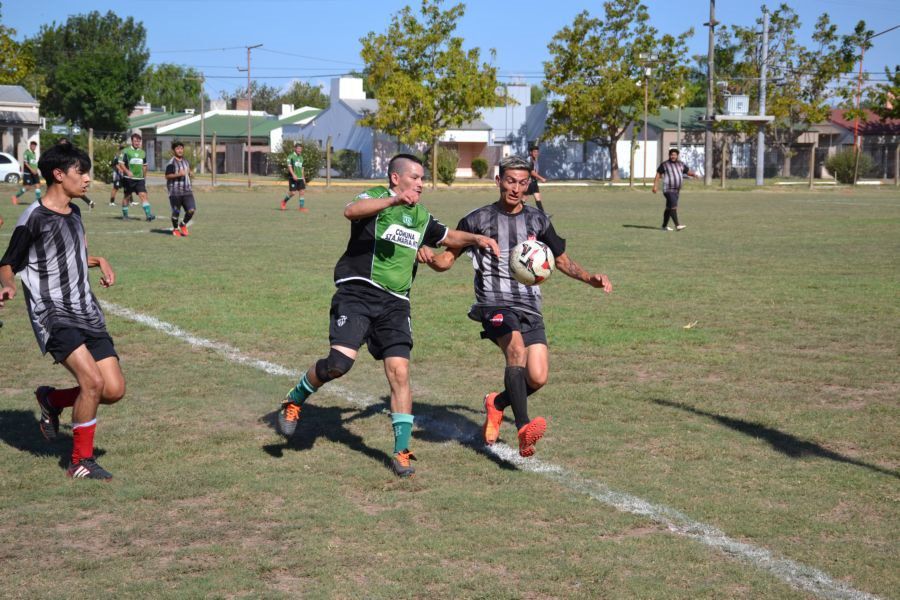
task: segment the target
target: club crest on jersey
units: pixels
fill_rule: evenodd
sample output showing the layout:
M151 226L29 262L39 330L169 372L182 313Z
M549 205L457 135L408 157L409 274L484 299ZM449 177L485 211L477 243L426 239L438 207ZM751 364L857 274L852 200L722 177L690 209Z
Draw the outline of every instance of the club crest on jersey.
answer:
M403 224L409 227L413 226L413 219L412 215L407 214L403 214L402 217Z
M344 315L340 315L336 322L336 323L338 327L342 327L347 321L347 317Z
M502 313L498 313L493 315L490 320L491 324L495 327L499 327L503 325L504 318Z
M420 244L420 233L414 230L403 227L397 224L391 224L382 235L381 239L406 247L413 249L418 249Z

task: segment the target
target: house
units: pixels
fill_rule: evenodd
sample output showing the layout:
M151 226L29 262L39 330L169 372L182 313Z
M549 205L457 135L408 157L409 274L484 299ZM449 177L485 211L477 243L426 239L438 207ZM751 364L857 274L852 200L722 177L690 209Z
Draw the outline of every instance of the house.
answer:
M41 120L39 112L39 104L22 86L12 85L0 85L0 151L13 155L22 163L24 156L24 152L32 141L40 143L39 136L39 130L41 126Z
M885 179L894 177L898 145L900 145L900 119L883 119L867 108L864 112L865 117L859 121L858 134L862 151L870 155L876 164L880 178ZM844 133L836 137L842 149L853 147L854 135L856 128L856 119L846 117L847 110L837 109L831 111L828 122Z

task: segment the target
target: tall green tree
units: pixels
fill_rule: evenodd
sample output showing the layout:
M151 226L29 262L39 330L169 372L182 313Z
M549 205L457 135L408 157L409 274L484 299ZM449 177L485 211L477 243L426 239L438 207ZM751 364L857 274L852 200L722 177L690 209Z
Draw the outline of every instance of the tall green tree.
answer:
M130 17L123 19L111 11L105 14L94 11L88 14L72 15L64 25L44 25L34 39L36 68L45 75L46 88L40 99L43 111L62 117L85 128L90 127L102 132L120 132L127 127L129 113L141 98L144 71L149 55L145 45L146 33L143 25Z
M28 45L17 42L14 38L16 30L6 26L2 22L2 14L0 14L0 84L8 84L13 85L22 83L34 69L34 58ZM0 10L2 10L2 4L0 4Z
M447 130L477 118L482 108L496 105L502 101L495 92L498 85L495 66L481 61L479 48L463 49L463 39L452 35L465 11L465 4L457 4L444 11L442 0L422 0L418 18L408 6L393 16L386 33L371 32L361 41L367 81L379 103L379 110L365 117L362 124L396 137L400 143L409 145L424 144L427 154L436 149L437 141ZM437 160L431 160L434 181Z
M143 75L143 99L154 107L164 106L170 111L181 111L188 109L200 110L200 94L202 83L202 74L194 68L168 63L149 66Z
M266 84L261 84L255 80L250 82L250 89L252 96L252 111L264 111L270 114L275 115L279 114L281 101L281 91L277 87ZM220 98L224 100L229 100L235 98L242 99L246 97L247 93L247 87L243 86L231 92L225 91L220 91Z
M328 107L330 103L330 98L323 92L321 88L302 81L294 81L287 91L280 96L280 102L284 104L291 104L298 108L306 106L310 106L323 109Z
M900 65L894 65L893 72L887 67L885 67L886 82L870 89L870 100L873 106L872 110L877 114L884 119L900 119Z
M638 0L605 1L603 19L592 17L587 10L576 16L574 22L557 33L549 44L550 60L544 63L545 79L544 86L550 95L548 124L546 134L552 136L565 135L592 142L608 148L611 164L611 177L618 180L619 159L615 145L628 128L640 122L643 111L644 93L642 86L644 62L640 57L641 53L657 55L658 61L650 79L649 109L652 115L660 106L672 106L689 73L682 57L686 56L686 40L693 30L674 36L660 33L650 25L647 7Z

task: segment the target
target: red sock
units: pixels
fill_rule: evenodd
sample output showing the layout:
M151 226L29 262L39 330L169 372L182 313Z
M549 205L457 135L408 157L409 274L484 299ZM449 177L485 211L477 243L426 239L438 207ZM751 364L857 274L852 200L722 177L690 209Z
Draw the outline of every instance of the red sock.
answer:
M72 464L76 464L81 460L85 458L89 458L93 456L93 442L96 426L96 418L86 423L73 424L73 441Z
M48 400L53 407L61 409L73 406L80 392L80 387L73 387L75 388L62 389L58 389L51 392L48 396Z

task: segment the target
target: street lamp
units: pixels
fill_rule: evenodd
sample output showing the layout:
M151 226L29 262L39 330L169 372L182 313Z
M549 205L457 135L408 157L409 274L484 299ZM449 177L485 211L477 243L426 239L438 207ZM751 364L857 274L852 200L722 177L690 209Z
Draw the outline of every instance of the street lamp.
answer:
M649 65L656 62L659 57L654 53L639 53L639 59L644 66L644 137L643 160L642 186L646 186L647 157L648 135L648 116L649 94L649 83L648 79L651 74L652 69Z

